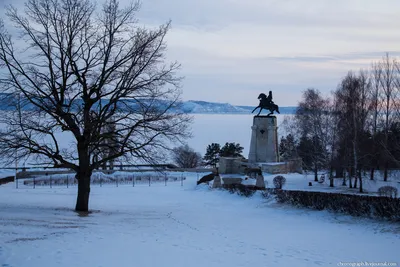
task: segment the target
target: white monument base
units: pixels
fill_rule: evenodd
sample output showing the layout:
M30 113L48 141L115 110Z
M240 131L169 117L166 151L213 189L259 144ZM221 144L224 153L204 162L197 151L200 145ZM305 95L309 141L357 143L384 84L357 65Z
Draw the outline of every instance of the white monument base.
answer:
M212 188L221 188L222 186L221 178L218 174L214 176L213 184Z
M248 159L249 163L258 163L275 162L279 162L278 141L277 128L277 120L275 116L254 116L253 121L251 140L249 154Z

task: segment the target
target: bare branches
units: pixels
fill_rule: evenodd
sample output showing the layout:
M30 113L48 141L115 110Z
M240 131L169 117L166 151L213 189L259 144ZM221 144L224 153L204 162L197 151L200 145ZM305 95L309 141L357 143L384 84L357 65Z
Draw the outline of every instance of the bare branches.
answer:
M96 10L95 3L88 0L28 0L25 13L21 14L12 6L8 8L7 16L21 33L20 43L16 46L4 27L0 24L0 63L6 74L0 81L2 92L14 95L28 103L29 109L20 106L17 111L1 121L10 127L1 133L4 143L1 149L2 153L11 155L15 149L22 150L31 155L38 155L46 162L50 158L55 166L68 166L78 169L82 167L82 158L90 158L90 171L104 163L122 156L128 159L138 158L149 161L162 149L168 148L170 143L179 141L189 136L187 127L191 120L187 115L172 112L179 103L181 78L175 75L181 66L177 63L165 63L165 37L170 27L170 22L155 29L146 29L137 25L136 14L140 6L139 2L133 2L122 9L116 0L106 1L100 10ZM61 149L58 132L72 133L76 141L76 147L72 147L68 150ZM18 112L30 116L21 119ZM46 142L38 142L38 137Z

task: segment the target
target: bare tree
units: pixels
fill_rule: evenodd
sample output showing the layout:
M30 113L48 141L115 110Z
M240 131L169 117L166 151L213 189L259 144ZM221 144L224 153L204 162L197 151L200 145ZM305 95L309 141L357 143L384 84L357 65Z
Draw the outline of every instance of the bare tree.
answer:
M378 124L381 118L382 113L381 111L382 103L380 100L380 96L382 73L382 65L374 63L372 66L372 69L370 73L371 87L369 99L370 99L371 107L372 118L370 121L370 129L372 137L372 153L371 157L372 159L371 163L370 180L374 180L374 174L375 170L378 166L379 150L378 137L377 139L379 125Z
M361 147L363 146L363 142L368 134L367 119L369 118L371 103L368 98L371 85L368 76L365 71L360 71L360 75L356 75L350 72L347 75L342 81L337 90L335 96L340 125L340 137L345 148L346 165L350 170L350 182L349 186L352 187L351 179L351 175L355 177L354 186L356 189L358 181L360 182L360 192L363 192L362 175L361 177L362 162L365 162L365 159L369 152L363 153L361 151Z
M327 133L329 128L327 116L329 116L328 107L329 101L321 96L321 93L316 89L310 88L304 91L302 101L299 102L299 106L296 112L295 119L301 137L299 144L299 155L305 157L309 158L312 166L308 166L314 171L314 180L318 182L318 170L322 169L326 166L327 160ZM305 149L301 149L305 143L309 145L304 145ZM304 155L305 152L308 155Z
M200 165L202 158L200 154L201 153L196 152L191 148L187 145L185 145L173 149L172 154L173 159L174 161L179 167L184 168L194 168Z
M384 136L383 144L384 152L384 181L387 181L388 175L388 168L390 156L389 141L389 132L395 117L396 113L396 108L395 103L396 95L397 91L395 87L398 79L396 71L397 71L396 67L398 64L396 60L389 57L389 54L386 54L383 58L379 64L381 65L382 73L380 82L381 84L381 98L383 109L382 109L384 120L384 124L383 128Z
M334 187L334 176L333 174L334 170L335 160L337 156L338 130L339 126L339 119L337 115L337 105L335 105L336 101L335 98L335 94L332 102L331 100L328 101L327 110L328 114L326 117L326 121L327 119L326 125L328 125L326 135L327 142L329 155L330 159L329 160L329 173L330 187Z
M16 112L11 112L1 118L7 127L0 132L0 156L14 160L21 155L34 156L37 161L61 168L71 168L77 172L78 188L76 211L88 211L91 173L105 162L121 157L127 160L137 160L153 162L163 158L162 150L167 148L171 142L179 141L190 135L187 126L191 119L184 114L172 112L179 103L181 91L179 87L181 78L175 75L180 66L177 62L166 64L165 59L165 37L170 27L170 22L155 29L146 29L137 23L136 15L140 4L136 2L122 8L116 0L107 0L99 11L93 1L87 0L28 0L23 15L11 5L7 10L7 18L15 27L10 31L3 22L0 26L0 63L3 68L0 80L1 92L10 95L15 95L22 98ZM69 149L60 149L60 140L57 134L62 131L69 132L74 138L76 146ZM19 42L15 42L11 34L15 29L21 32ZM100 157L104 147L108 149L108 155ZM114 127L108 127L111 117Z

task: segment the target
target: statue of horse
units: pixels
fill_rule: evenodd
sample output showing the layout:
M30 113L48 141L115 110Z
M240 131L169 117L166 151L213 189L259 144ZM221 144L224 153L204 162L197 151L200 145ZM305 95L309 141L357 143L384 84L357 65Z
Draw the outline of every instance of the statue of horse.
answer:
M271 99L272 97L271 91L270 93L270 97L267 97L266 94L262 93L258 96L259 101L260 99L260 104L255 108L253 109L252 114L257 108L261 108L260 109L257 115L257 116L260 114L263 109L269 110L271 112L266 116L268 116L274 113L275 110L278 114L280 114L278 105L274 104Z

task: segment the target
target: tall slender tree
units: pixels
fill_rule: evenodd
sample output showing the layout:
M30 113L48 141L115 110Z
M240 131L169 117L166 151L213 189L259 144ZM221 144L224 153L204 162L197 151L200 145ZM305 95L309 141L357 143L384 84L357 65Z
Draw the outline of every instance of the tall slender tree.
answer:
M368 99L368 97L370 90L370 84L368 76L365 72L361 71L358 76L351 72L350 71L340 84L336 92L335 98L337 102L340 125L340 137L343 141L341 143L348 147L345 148L348 168L351 170L351 175L355 177L354 183L354 187L357 187L359 180L360 184L360 192L363 192L361 172L361 162L366 156L361 153L362 142L365 131L367 131L367 119L369 118L371 103ZM351 179L350 181L350 187L352 187Z
M318 89L310 88L303 92L303 96L295 115L296 124L299 130L301 136L299 145L299 155L307 156L311 162L312 166L307 166L313 169L314 175L314 180L318 182L318 171L326 166L327 160L327 134L329 127L326 117L329 116L328 109L328 99L323 98ZM302 151L302 146L303 146L308 148ZM308 146L311 145L311 151Z
M397 70L396 66L398 65L397 61L389 56L387 53L382 59L379 64L381 65L382 72L380 81L381 87L381 95L383 118L384 121L383 126L383 141L384 173L384 181L387 181L388 177L388 172L390 157L390 145L389 140L390 130L391 126L395 119L396 115L396 105L397 93L396 86L398 83Z
M372 140L371 170L370 171L370 180L374 180L375 170L378 166L379 160L379 148L380 148L378 136L379 123L381 119L382 111L381 113L382 102L380 99L380 94L382 74L382 68L381 64L373 63L370 73L371 87L370 94L369 98L371 103L371 111L372 117L370 121L369 120L370 125L370 129Z

